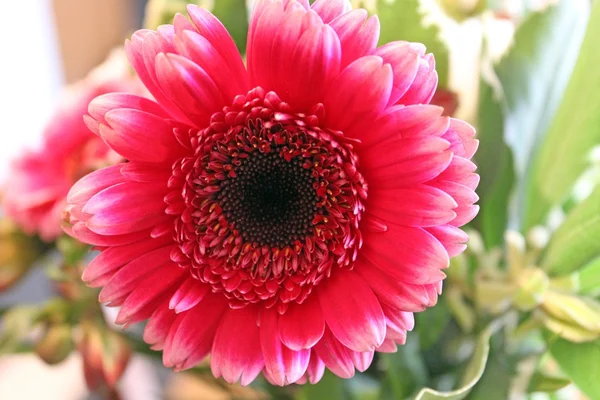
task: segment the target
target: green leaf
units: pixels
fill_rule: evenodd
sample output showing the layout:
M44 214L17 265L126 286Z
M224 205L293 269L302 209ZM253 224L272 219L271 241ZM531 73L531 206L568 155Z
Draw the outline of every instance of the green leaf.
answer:
M513 159L511 150L506 144L503 137L504 125L504 115L500 101L495 98L493 87L483 80L480 84L480 89L478 115L478 137L481 143L475 157L481 179L477 191L480 197L481 210L474 222L482 234L487 248L491 248L503 244L503 235L508 223L508 212L509 200L514 180L514 172Z
M424 13L420 10L421 0L377 0L377 14L381 22L380 44L384 44L389 42L398 40L423 43L427 47L427 51L434 54L436 62L436 69L438 73L440 87L447 87L448 77L449 53L446 45L441 41L439 28L435 25L426 25L424 21Z
M451 318L451 314L443 297L442 297L436 306L415 315L417 332L418 332L420 346L422 350L428 349L436 343L445 330Z
M600 257L597 257L584 266L578 271L579 293L586 294L597 295L600 291Z
M487 362L490 348L490 339L494 330L492 326L483 331L478 339L471 359L467 366L462 379L457 389L446 392L442 392L428 388L422 389L417 395L415 400L435 400L439 399L452 400L460 400L465 398L482 376Z
M600 188L597 188L588 198L578 205L567 215L566 219L552 236L542 261L542 267L553 275L562 275L576 270L600 255Z
M576 180L588 165L585 155L592 147L600 142L600 72L600 53L598 49L598 39L600 35L600 3L596 1L592 6L592 11L577 63L575 67L562 101L545 140L532 164L528 181L526 211L524 225L526 229L542 222L552 207L565 199ZM571 30L562 34L568 37L573 36L577 37L580 30L586 23L581 19ZM561 54L569 47L552 42L552 47ZM578 48L575 43L571 48Z
M321 380L315 385L306 384L301 387L295 395L295 399L300 400L343 400L347 399L344 389L343 383L344 381L333 374L329 371L327 369Z
M405 345L399 346L396 353L380 354L380 364L385 373L382 384L380 399L403 399L414 393L427 382L429 375L423 355L420 351L420 347L416 335L409 334Z
M563 371L575 384L580 389L591 399L600 399L600 361L600 341L585 343L574 343L561 339L557 339L550 343L550 351L552 355L558 363Z
M214 0L214 5L211 11L223 24L225 26L232 37L242 56L246 51L247 38L249 23L248 15L245 0Z
M526 176L534 151L544 135L557 108L574 65L578 48L582 38L587 8L581 4L587 0L562 0L557 5L550 7L543 12L533 13L520 25L515 34L514 43L510 50L495 68L503 89L506 114L504 135L506 143L510 146L513 152L517 176L521 178ZM525 180L520 178L517 182L517 206L524 206ZM519 208L515 208L510 222L515 224L522 213Z
M555 392L567 386L573 382L569 379L566 378L547 375L540 373L535 373L532 377L529 384L528 389L529 393L541 392L545 392L550 393Z

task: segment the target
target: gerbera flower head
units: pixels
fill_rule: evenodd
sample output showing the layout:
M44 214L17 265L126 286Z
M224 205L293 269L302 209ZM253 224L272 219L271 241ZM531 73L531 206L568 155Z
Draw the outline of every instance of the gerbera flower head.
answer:
M248 36L247 68L223 25L205 9L189 6L189 19L177 14L172 25L136 32L126 46L129 59L156 102L131 95L109 93L91 102L87 125L129 162L94 172L78 182L68 194L70 234L104 250L87 268L83 278L93 286L103 286L99 300L121 308L116 321L125 325L148 319L143 338L155 349L162 349L164 364L182 370L193 366L210 353L213 375L248 385L262 370L269 381L279 385L318 381L326 368L346 379L370 366L374 351L393 352L413 326L413 314L435 304L450 257L463 251L468 237L458 228L475 217L477 176L471 158L477 146L473 129L464 122L442 116L442 108L428 105L438 82L433 58L420 43L393 42L378 48L379 21L362 10L352 10L345 0L294 1L260 0L253 9Z
M89 131L82 119L91 100L102 94L117 91L129 91L141 93L144 88L121 66L125 56L116 50L107 61L95 69L83 80L69 87L65 92L56 111L49 120L43 132L40 145L36 149L27 151L13 162L3 189L2 205L7 216L14 221L25 231L30 234L39 234L41 238L48 241L54 239L62 233L61 219L66 203L66 196L72 185L80 178L91 171L121 159L100 138Z

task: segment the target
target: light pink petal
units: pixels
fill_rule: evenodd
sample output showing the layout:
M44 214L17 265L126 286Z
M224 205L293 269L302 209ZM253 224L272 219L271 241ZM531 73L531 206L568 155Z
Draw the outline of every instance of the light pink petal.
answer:
M127 93L109 93L97 97L91 101L88 107L89 115L95 120L100 123L106 124L105 115L112 110L121 109L128 109L137 110L157 116L166 119L170 118L169 114L157 103L147 98Z
M435 71L435 61L432 54L429 54L420 59L417 73L410 87L402 97L398 100L396 104L410 105L413 104L427 104L433 96L437 87L438 79L437 71Z
M439 225L447 223L456 217L454 210L458 205L452 197L445 192L427 185L420 184L409 188L388 189L380 190L376 188L370 190L367 208L368 212L384 221L405 226L426 227Z
M388 43L376 49L374 54L380 56L384 61L392 66L394 77L394 82L392 92L389 99L388 106L396 103L407 91L415 79L419 68L419 62L420 58L419 49L410 43L397 41Z
M414 316L413 312L409 312L385 305L382 305L382 308L386 317L386 324L398 331L412 331L415 325Z
M85 202L97 193L111 186L125 181L125 179L121 173L121 169L124 164L118 164L97 170L85 176L75 183L70 190L67 196L67 201L70 203L76 203Z
M195 63L207 73L214 81L223 95L226 102L231 102L236 95L243 94L249 90L249 84L247 74L244 69L242 76L236 76L236 70L221 56L216 48L204 37L194 31L185 30L175 38L175 43L178 48L180 54L188 58Z
M329 23L336 18L348 12L352 9L351 3L347 0L318 0L313 3L311 7L314 11L318 13L321 18L325 23Z
M438 241L444 245L450 257L453 257L463 252L467 248L466 244L469 238L467 234L460 229L451 225L441 225L435 227L425 228L428 232L435 236Z
M106 236L93 232L87 227L85 222L78 222L68 229L69 234L73 236L82 242L95 246L115 246L128 244L149 238L151 230L147 229L125 234L112 235Z
M447 169L439 175L438 179L443 180L453 181L474 190L476 189L480 179L478 174L474 173L476 169L476 165L469 160L455 155Z
M281 315L278 326L280 339L285 345L291 349L296 350L308 349L318 342L322 336L325 328L325 322L317 296L310 296L301 304L291 304L285 314Z
M229 383L239 382L243 385L247 385L255 379L265 365L260 344L260 329L257 325L258 321L257 310L252 306L247 306L241 309L230 309L225 313L217 330L213 344L211 360L211 369L215 377L221 377Z
M308 379L311 384L314 384L320 381L324 374L325 369L325 365L323 361L319 358L314 349L311 352L309 364L307 370Z
M339 37L342 48L342 59L341 64L342 68L350 64L361 57L372 54L376 48L380 32L380 26L379 21L376 15L369 18L366 10L362 9L356 9L343 14L332 20L330 24Z
M385 337L385 326L384 319L380 304L377 298L366 282L357 274L353 271L341 271L335 271L330 278L318 287L319 298L324 316L328 326L339 341L345 346L355 351L369 351L380 345Z
M363 372L367 370L371 364L374 356L374 350L364 352L358 352L352 351L351 356L353 363L355 367L359 372Z
M393 353L397 352L397 348L396 344L393 340L389 339L385 339L382 345L377 348L376 351L382 353Z
M448 129L442 137L451 143L451 149L455 155L465 158L470 159L478 148L478 140L474 139L475 130L472 126L465 122L457 119L450 119L450 125Z
M171 175L171 165L166 166L153 163L132 162L134 161L122 164L120 170L121 174L129 180L139 182L155 183L162 182L167 182Z
M163 93L156 80L156 75L154 69L154 62L156 55L160 52L175 52L174 46L169 41L169 36L164 37L149 30L139 30L133 34L130 41L126 41L125 46L125 50L130 63L135 70L138 76L148 90L157 101L173 118L186 123L191 122Z
M283 345L279 338L278 331L278 315L275 309L265 309L261 315L261 324L260 329L261 335L261 346L265 362L265 368L273 383L277 385L282 386L295 382L303 376L308 366L310 354L310 349L306 349L298 351L292 350Z
M100 135L107 143L112 148L124 157L130 160L153 162L165 161L183 155L184 151L173 135L174 126L165 119L146 112L132 109L115 109L106 113L104 117L109 129L104 129L106 125L100 125Z

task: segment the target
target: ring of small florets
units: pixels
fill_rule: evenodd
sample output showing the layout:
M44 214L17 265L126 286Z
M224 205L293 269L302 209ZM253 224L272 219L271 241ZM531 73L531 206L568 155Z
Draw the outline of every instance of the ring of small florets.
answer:
M362 241L358 227L366 198L366 184L357 169L357 159L353 150L353 143L339 132L319 128L319 121L323 116L323 105L315 106L312 113L292 113L290 107L273 93L256 88L244 96L237 96L232 105L213 115L209 127L191 137L189 145L194 154L177 161L169 185L173 192L165 199L171 208L181 202L175 224L175 239L179 245L179 252L172 257L183 267L188 267L195 278L210 285L214 292L223 292L233 308L261 302L267 307L276 306L279 312L284 312L290 302L302 303L317 284L339 268L351 268Z

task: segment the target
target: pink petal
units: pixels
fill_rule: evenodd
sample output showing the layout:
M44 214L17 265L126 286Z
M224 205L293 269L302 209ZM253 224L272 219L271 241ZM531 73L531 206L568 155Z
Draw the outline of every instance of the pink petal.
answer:
M323 337L315 346L313 350L328 368L337 376L348 379L354 376L354 361L352 358L352 351L338 341L328 328L326 330Z
M450 125L446 133L442 137L451 143L451 150L458 156L469 159L473 156L478 147L478 140L474 139L475 130L472 126L465 122L457 119L452 118L450 121Z
M157 239L148 239L122 246L113 246L103 251L88 264L83 273L82 278L84 282L93 287L103 286L117 270L127 263L147 253L170 243L172 243L172 238L168 237Z
M100 135L112 148L124 157L130 160L154 162L165 161L183 155L183 149L176 140L173 134L174 126L161 117L142 111L130 109L115 109L106 113L104 117L110 129L105 129L105 125L100 125Z
M319 14L324 23L328 23L345 13L349 12L352 8L352 6L348 0L317 0L312 4L311 8Z
M451 225L441 225L434 227L426 228L426 230L434 236L438 241L444 245L450 257L453 257L463 252L466 248L466 244L469 238L468 235L461 230Z
M307 370L308 379L311 384L314 384L320 381L324 374L325 366L324 362L319 358L314 349L311 352L309 364Z
M199 34L203 37L218 51L238 85L242 88L249 87L247 72L239 52L233 40L221 22L213 15L205 9L194 5L188 5L187 10L190 17Z
M330 278L318 287L319 298L324 316L328 326L339 341L345 346L356 351L369 351L380 345L385 337L385 325L383 315L379 301L365 281L353 271L341 271L335 271Z
M369 18L366 10L362 9L355 9L341 15L334 19L330 24L339 37L342 48L342 56L341 67L345 67L360 58L369 55L373 53L377 45L379 39L380 29L379 21L376 15Z
M385 221L396 224L407 226L426 227L439 225L447 223L456 217L454 210L458 205L450 195L443 191L426 185L421 184L406 188L379 190L375 188L369 192L369 199L367 205L368 212Z
M383 60L379 57L373 56L365 56L348 65L331 84L325 96L324 104L326 111L327 123L330 128L342 130L353 125L362 120L375 119L383 110L388 102L392 87L393 79L392 71L389 64L383 64ZM357 97L357 93L362 94Z
M67 201L70 203L74 203L85 202L97 193L109 187L122 182L126 180L121 173L121 169L124 164L118 164L112 166L103 168L95 171L83 177L72 186L67 196Z
M154 301L165 297L165 294L169 294L181 283L185 276L189 275L189 272L175 265L171 265L160 269L160 271L155 270L136 282L135 286L123 303L115 321L118 324L132 323L139 322L148 316L141 317L137 315L148 305Z
M104 286L99 295L99 302L115 302L115 300L126 296L134 290L136 281L144 276L160 267L170 264L173 268L177 268L170 258L170 253L176 245L169 245L149 252L131 261L125 265L116 273L112 277L108 283Z
M272 309L265 309L261 315L261 345L263 354L265 361L265 368L275 385L283 386L296 381L304 375L308 366L310 354L310 349L306 349L298 351L292 350L283 345L279 338L278 329L278 315L276 311Z
M414 104L428 104L435 92L438 81L438 76L435 70L435 61L432 54L430 54L420 59L417 73L410 87L406 92L397 102L397 104L409 105Z
M419 63L420 55L410 43L406 42L390 42L376 49L374 54L380 56L384 61L392 66L394 77L393 89L389 99L388 106L396 103L407 91L415 79L419 68Z
M146 343L150 344L152 349L157 350L161 350L168 335L169 330L173 323L176 317L175 313L168 309L168 303L164 301L156 310L149 319L144 329L143 338Z
M383 305L387 304L398 309L406 311L417 312L425 310L428 300L428 296L422 285L410 285L394 278L381 269L378 268L369 261L359 257L355 265L355 269L369 285Z
M243 385L247 385L255 379L264 366L264 362L260 342L260 330L257 324L257 310L251 306L247 306L241 309L230 309L225 313L217 330L212 348L211 367L213 374L217 378L222 376L228 383L234 383L238 381Z
M171 175L171 166L166 167L163 165L159 165L152 163L132 162L134 161L122 164L120 171L122 175L132 181L152 183L167 182Z
M227 307L226 301L223 296L216 294L210 294L194 307L178 315L177 319L177 323L173 324L165 341L163 353L163 361L166 366L174 366L177 370L181 370L189 368L200 362L211 350L217 329Z
M444 273L439 270L449 266L449 258L444 246L430 234L421 228L391 225L386 233L365 235L363 248L360 253L372 263L396 279L409 283L420 284L437 282L445 277Z
M301 304L294 304L289 307L285 314L281 315L278 328L281 341L289 348L295 350L309 349L319 341L323 334L325 327L325 322L317 296L310 296Z
M169 114L157 103L147 98L127 93L109 93L97 97L91 101L88 107L88 111L90 116L99 123L106 124L105 115L112 110L121 109L128 109L137 110L163 118L169 118Z
M200 128L207 126L211 115L221 110L226 103L222 93L213 80L201 67L184 57L174 54L161 54L156 55L156 70L158 83L167 97L189 116L196 126Z
M173 310L177 314L188 310L197 305L206 295L209 292L210 286L197 280L190 275L181 285L171 298L169 304L169 308Z

